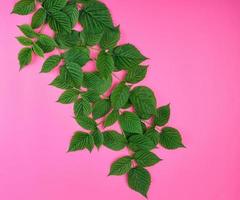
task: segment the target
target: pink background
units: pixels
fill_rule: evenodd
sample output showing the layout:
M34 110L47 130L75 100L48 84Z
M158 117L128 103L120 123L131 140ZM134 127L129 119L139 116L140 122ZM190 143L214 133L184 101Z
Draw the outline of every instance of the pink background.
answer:
M152 58L148 62L150 66L147 78L142 83L154 89L160 106L171 102L172 114L170 125L178 128L182 133L187 148L174 151L167 151L161 148L156 152L164 161L150 169L153 181L149 193L149 200L240 200L240 162L239 158L240 148L240 128L239 124L240 114L240 11L240 3L236 0L151 0L147 1L139 0L124 1L112 0L104 0L111 10L116 23L120 23L124 42L130 42L136 45L146 56ZM91 155L86 151L69 154L65 153L72 135L79 128L72 118L72 105L65 106L55 102L61 91L47 85L56 76L55 72L45 75L39 74L42 59L34 59L33 64L20 73L17 58L17 54L21 46L17 42L14 37L20 35L17 25L29 22L29 17L22 17L9 14L16 0L5 1L1 0L0 15L0 144L0 200L56 200L77 199L96 200L94 199L121 200L125 199L138 200L145 199L128 188L124 177L107 177L110 163L120 156L125 155L126 151L116 152L103 148L98 153L95 149Z

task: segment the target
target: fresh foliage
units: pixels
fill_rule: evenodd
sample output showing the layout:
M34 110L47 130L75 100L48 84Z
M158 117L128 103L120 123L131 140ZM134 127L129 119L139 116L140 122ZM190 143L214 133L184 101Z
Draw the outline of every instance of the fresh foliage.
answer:
M135 86L134 84L141 82L146 76L148 68L143 62L147 59L135 45L129 43L120 45L120 26L113 23L111 13L104 3L96 0L20 0L14 6L12 13L23 15L32 14L30 25L26 24L17 26L22 34L15 39L23 46L18 54L20 69L24 68L31 63L34 56L45 58L40 73L48 73L59 69L59 73L49 85L63 90L57 101L63 104L73 104L74 118L83 130L75 132L71 140L68 151L71 152L86 149L91 152L95 147L99 149L104 146L116 152L128 147L129 154L118 159L110 166L109 175L127 175L129 187L146 197L151 183L151 177L146 168L154 165L162 161L156 154L158 146L168 149L175 149L183 147L182 138L178 130L170 127L165 127L170 118L170 104L158 107L156 97L151 89L142 85ZM86 72L83 67L90 62L94 62L96 71ZM52 35L44 34L44 26L49 26L55 34ZM107 127L118 124L121 131L111 130ZM117 76L116 72L126 72L122 80ZM75 25L81 25L82 31L75 29ZM113 76L119 79L118 83L113 83ZM93 58L92 51L98 53ZM52 52L50 56L46 53Z

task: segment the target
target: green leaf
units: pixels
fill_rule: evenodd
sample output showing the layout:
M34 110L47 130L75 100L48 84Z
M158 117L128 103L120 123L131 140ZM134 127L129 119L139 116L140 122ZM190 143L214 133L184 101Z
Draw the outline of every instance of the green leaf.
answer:
M119 109L124 106L127 102L130 94L129 91L130 90L128 86L127 87L123 81L122 83L121 83L115 87L113 91L112 92L111 97L111 101L113 108L118 109Z
M72 26L71 21L67 14L61 11L57 10L53 9L55 10L51 10L51 12L49 14L49 24L50 28L56 32L71 32Z
M22 36L18 37L16 37L16 38L20 44L24 45L25 46L32 46L33 44L32 40L26 37Z
M96 130L92 132L92 135L94 139L94 143L97 148L99 149L103 144L104 138L102 133L100 133L100 131L96 129Z
M77 8L76 4L74 4L68 3L63 9L62 11L69 17L71 22L71 26L72 28L77 24L79 16L79 12Z
M83 74L81 69L79 65L75 63L73 63L69 62L64 65L64 66L67 70L68 74L66 75L68 75L68 79L70 79L67 81L71 81L74 86L74 87L79 88L80 88L81 85L83 80Z
M77 116L79 117L75 118L78 124L83 128L87 130L91 130L94 131L97 127L97 126L96 122L92 119L86 116Z
M178 130L174 128L168 127L164 127L166 128L163 128L160 134L159 143L160 141L161 146L162 146L167 149L175 149L183 147L185 147L182 142L182 138Z
M30 26L26 24L22 25L18 26L18 27L22 33L26 36L30 38L34 38L38 37L38 34L34 32L34 31L31 26Z
M94 146L94 143L92 135L88 134L89 133L80 132L76 132L73 136L71 140L68 152L73 152L78 150L82 150L86 148L91 152Z
M117 110L113 110L106 118L104 123L104 127L107 127L112 125L118 120L119 116L119 114Z
M138 66L138 67L130 69L130 71L129 69L125 78L126 82L134 84L139 82L143 80L145 78L147 71L147 66Z
M141 135L142 131L142 128L140 119L135 113L129 112L124 112L121 116L120 114L119 120L121 128L125 131L133 133L140 133Z
M79 20L84 29L88 32L94 33L98 33L103 32L105 28L113 28L113 24L110 12L104 4L99 2L94 2L85 5L82 10L80 10Z
M67 4L67 0L45 0L42 5L46 10L50 10L54 9L56 10L60 10Z
M99 72L88 72L84 73L83 87L87 88L91 90L93 90L98 93L101 94L105 93L111 86L112 84L112 78L111 76L106 79L101 78Z
M57 45L53 38L49 37L49 36L44 34L40 34L36 43L44 52L45 53L47 53L53 51Z
M138 167L131 169L128 174L128 183L129 187L137 192L138 192L143 195L143 196L147 198L147 194L151 183L151 177L149 172L145 169L141 167Z
M65 91L64 91L59 98L57 102L59 102L63 104L69 104L77 100L79 93L80 92L74 89L70 89Z
M139 150L141 151L137 151L134 155L135 156L133 156L136 161L138 165L139 166L143 167L147 167L152 166L156 164L161 160L158 156L151 152L144 150Z
M163 126L168 123L170 116L170 106L169 104L158 108L157 111L157 113L154 119L154 124L159 126Z
M115 131L107 131L103 133L104 139L104 145L109 148L115 151L118 151L124 148L125 147L127 142L124 136L120 134Z
M129 146L129 148L133 150L133 151L144 150L150 150L154 148L155 146L151 139L150 139L146 136L145 135L141 135L137 134L138 135L133 135L128 138Z
M153 145L157 145L159 142L159 134L154 128L150 128L143 134L146 136L155 144Z
M76 117L77 118L81 116L87 116L92 112L92 108L90 103L86 99L80 98L82 99L78 99L74 104L74 113Z
M131 168L131 162L132 158L129 156L125 156L121 158L120 158L113 163L112 162L111 168L109 174L110 175L115 175L120 176L118 175L123 175L129 172Z
M46 17L47 15L46 10L45 10L42 8L41 8L33 15L31 23L31 27L34 29L39 28L43 23L44 25L45 19L46 21Z
M113 51L113 55L115 66L118 69L122 69L129 70L137 66L148 58L144 57L136 47L130 44L124 44L126 45L117 46Z
M65 52L63 56L66 63L67 62L72 62L76 63L81 67L85 65L90 59L89 54L89 50L87 48L83 47L75 47L73 48L72 48Z
M99 44L102 49L111 49L115 47L120 38L120 34L119 25L118 27L110 29L107 29L105 30L101 40Z
M97 58L96 65L99 72L99 73L102 77L107 79L111 74L114 68L114 62L112 56L104 51L101 51L98 56Z
M27 15L33 12L35 8L35 1L33 0L21 0L17 2L14 6L12 13L18 14L21 15Z
M92 114L93 114L93 118L96 119L98 119L102 117L107 114L110 110L111 108L111 104L109 100L105 99L102 100L102 99L98 101L94 104Z
M28 63L29 65L32 59L32 49L30 48L23 48L23 50L22 48L18 54L18 58L20 66L20 70L21 69L28 65Z
M152 90L144 86L138 86L133 89L130 94L130 100L133 105L135 110L139 117L143 119L147 119L151 117L151 115L155 115L156 113L156 99Z
M41 73L45 73L49 72L55 68L59 64L61 60L61 56L57 55L52 55L54 56L50 56L43 64L42 68Z
M41 57L44 57L44 53L42 49L35 43L33 45L33 50L35 54Z
M82 37L84 41L87 46L93 46L97 44L98 44L101 39L103 34L102 32L98 33L94 33L88 32L85 30L80 33L80 34Z
M64 66L60 68L60 72L59 76L58 76L49 84L51 85L61 89L71 89L75 86L74 85L67 69Z
M93 103L98 101L99 99L100 101L100 97L98 93L92 90L88 90L87 92L81 93L81 96L89 101Z

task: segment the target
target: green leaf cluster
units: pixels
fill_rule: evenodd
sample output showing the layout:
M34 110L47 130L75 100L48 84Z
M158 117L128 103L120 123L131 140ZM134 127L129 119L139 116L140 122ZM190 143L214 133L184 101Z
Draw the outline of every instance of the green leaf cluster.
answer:
M129 43L119 45L120 35L120 26L114 24L109 10L105 4L96 0L19 0L14 7L12 13L24 15L32 14L30 25L26 24L18 26L22 35L15 38L24 47L19 51L18 58L21 70L31 63L33 56L46 57L41 68L41 73L48 73L54 70L59 72L49 85L63 90L57 101L62 104L73 104L73 117L81 130L74 133L67 152L73 152L86 149L90 152L95 148L99 149L104 146L114 151L119 151L125 148L129 148L129 154L118 159L110 166L109 175L126 175L129 187L146 197L151 183L151 176L147 168L156 164L161 160L155 152L160 147L171 150L184 147L180 133L177 129L167 126L170 118L170 104L158 107L154 92L148 87L142 85L134 86L145 78L148 68L143 62L148 60L135 45ZM89 62L94 62L96 71L86 72L84 66ZM49 26L53 34L44 34L44 26ZM120 79L117 75L118 71L125 72L125 76ZM118 125L120 129L116 132L115 127L107 128L114 125ZM92 57L92 51L97 51L97 57ZM81 31L75 28L78 24L82 27ZM117 84L113 83L113 78L119 79Z

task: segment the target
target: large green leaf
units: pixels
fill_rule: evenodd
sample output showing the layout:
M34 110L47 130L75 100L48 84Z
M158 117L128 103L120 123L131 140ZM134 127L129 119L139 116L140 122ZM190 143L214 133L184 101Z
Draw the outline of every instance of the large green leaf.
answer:
M78 21L79 13L78 9L77 8L76 4L68 3L63 9L62 11L70 18L72 29L75 26Z
M131 92L130 96L130 100L133 105L136 112L139 116L139 117L143 119L147 119L151 117L151 115L155 115L156 113L156 99L152 90L144 86L137 86L139 87L135 87Z
M104 52L106 51L101 51L98 56L97 58L96 65L99 72L99 73L102 77L107 79L111 74L114 68L114 62L112 56L108 53Z
M170 116L170 106L169 104L158 108L157 111L157 113L154 119L154 121L155 125L162 126L163 126L168 123Z
M136 67L145 60L147 59L146 57L142 55L138 49L134 46L130 44L124 44L126 45L117 46L113 51L113 56L115 64L115 67L118 69L122 69L129 70L135 67Z
M93 46L98 44L102 37L103 33L101 32L97 33L95 32L91 33L93 32L89 32L85 30L84 29L81 33L80 31L80 36L83 40L85 45L89 46Z
M111 104L109 100L105 99L102 99L98 101L94 104L92 114L93 114L93 118L96 119L98 119L102 117L107 114L110 110L111 108Z
M118 175L123 175L129 172L131 168L131 162L132 158L129 156L126 156L122 157L117 160L113 163L112 164L110 170L109 175L115 175L120 176Z
M54 10L52 9L56 10L59 10L63 8L64 8L65 4L66 6L67 0L44 0L43 4L42 4L45 9L48 10Z
M28 63L29 65L32 59L32 49L30 48L24 47L26 48L21 49L19 53L18 54L18 58L20 66L20 70L21 69L28 65Z
M160 134L159 143L160 141L161 146L162 146L167 149L175 149L183 147L185 147L182 142L182 138L178 130L174 128L168 127L164 127L166 128L163 128Z
M101 40L99 44L102 49L110 49L115 47L120 38L120 34L119 25L118 27L110 29L110 28L105 30Z
M74 104L74 113L76 118L83 116L87 116L92 112L92 108L90 103L86 99L80 98L82 99L78 99Z
M153 128L149 128L149 130L148 128L144 134L146 136L151 140L152 140L152 141L156 146L159 142L159 133Z
M77 100L79 93L79 91L74 89L71 89L64 91L59 98L57 102L64 104L69 104Z
M137 135L133 135L128 138L129 145L128 143L129 148L133 150L133 151L144 150L150 150L154 148L155 146L155 145L152 140L147 137L148 136L138 134Z
M143 195L143 196L147 198L147 194L151 183L151 177L149 172L145 169L141 167L138 167L131 169L128 174L128 183L129 187L137 192L138 192Z
M77 116L79 117L75 118L78 124L83 128L87 130L91 130L94 131L97 127L97 123L92 119L86 116Z
M69 74L68 69L67 71L66 67L62 66L60 69L60 73L59 76L58 76L49 84L51 85L61 89L69 89L74 88L74 85L70 75Z
M84 29L92 33L99 33L103 31L104 31L105 28L113 28L113 24L110 12L104 4L99 2L94 2L92 3L86 4L80 11L79 20Z
M113 108L118 109L119 109L124 106L127 102L130 94L129 92L130 88L127 85L126 86L124 82L121 83L115 87L113 91L112 92L111 97L111 101Z
M156 164L161 160L158 156L151 152L144 150L139 150L141 151L137 151L134 155L135 156L133 156L136 161L138 165L139 166L144 167L148 167Z
M96 101L100 100L100 96L99 95L96 91L92 90L89 90L86 92L81 93L81 96L87 100L93 103L98 102Z
M74 63L69 62L64 65L64 66L67 70L69 78L72 82L75 87L78 88L80 87L83 81L83 74L81 69L79 65L75 63Z
M80 132L76 132L73 136L71 140L68 152L71 152L84 149L86 148L91 152L94 146L94 141L92 135L88 134L89 133Z
M39 28L43 23L44 25L44 23L46 19L47 13L45 9L41 8L33 15L31 23L31 27L34 29Z
M119 114L117 110L113 110L106 118L104 123L104 127L107 127L112 125L118 120L119 116Z
M35 8L35 0L21 0L19 1L15 4L13 9L12 12L13 13L21 15L27 15L33 12Z
M57 55L52 55L54 56L50 56L43 64L42 68L41 73L45 73L49 72L59 64L61 60L61 56Z
M115 131L107 131L103 133L104 139L104 145L109 148L113 150L118 151L124 148L125 147L127 142L124 136L120 134Z
M83 47L75 47L73 48L72 48L65 52L63 56L66 63L67 62L72 62L76 63L81 67L85 65L90 59L89 54L89 50L87 48Z
M124 113L120 115L119 120L121 128L125 131L132 133L140 133L141 135L142 131L142 128L140 119L135 113L129 112L124 112Z
M145 78L147 71L147 66L139 66L134 68L133 68L129 70L128 70L127 74L125 78L126 82L134 84L139 82L143 80Z
M53 38L49 37L48 35L40 34L36 43L39 47L40 45L41 50L42 48L45 54L46 53L53 51L57 45Z
M104 138L102 133L97 129L92 132L93 139L94 137L94 142L95 146L99 149L103 144Z

